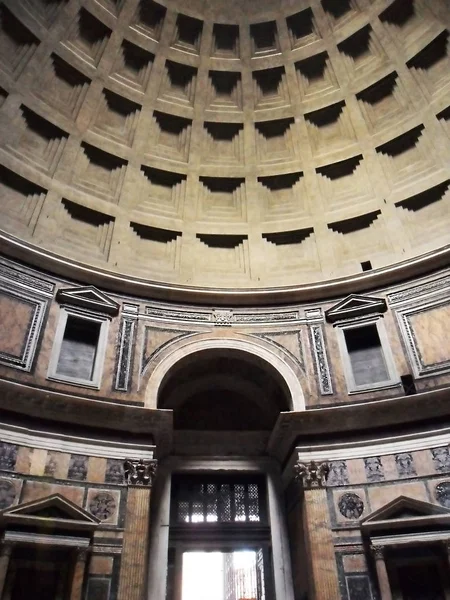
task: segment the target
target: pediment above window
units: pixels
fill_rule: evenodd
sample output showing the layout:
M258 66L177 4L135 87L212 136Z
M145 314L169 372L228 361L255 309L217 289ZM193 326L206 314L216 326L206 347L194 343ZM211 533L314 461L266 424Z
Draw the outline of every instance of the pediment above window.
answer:
M438 526L446 530L450 527L450 509L434 504L404 496L400 496L379 509L373 512L360 521L361 529L365 532L371 534L381 531L394 533L394 531L403 530L421 530L426 531L431 527Z
M384 299L374 297L352 294L347 297L325 312L326 320L332 323L339 321L345 321L368 315L381 314L387 310L387 305Z
M62 304L79 306L92 311L114 315L118 314L120 307L120 305L105 294L93 286L86 286L88 287L67 288L59 290L56 295L57 301Z
M56 494L40 499L10 507L0 512L0 526L11 528L25 526L38 528L39 530L48 528L53 530L62 529L68 529L80 531L93 531L101 521L97 518L72 502L58 494Z

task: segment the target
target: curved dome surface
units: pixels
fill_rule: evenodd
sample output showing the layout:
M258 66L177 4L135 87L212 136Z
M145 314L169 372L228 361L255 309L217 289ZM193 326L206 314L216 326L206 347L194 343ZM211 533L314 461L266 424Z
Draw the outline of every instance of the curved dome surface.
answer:
M391 267L446 248L450 238L450 70L448 32L450 13L444 1L400 0L301 0L281 2L110 0L26 0L0 3L0 124L1 130L0 181L2 248L22 240L21 258L37 247L90 269L148 281L196 288L249 289L317 284Z

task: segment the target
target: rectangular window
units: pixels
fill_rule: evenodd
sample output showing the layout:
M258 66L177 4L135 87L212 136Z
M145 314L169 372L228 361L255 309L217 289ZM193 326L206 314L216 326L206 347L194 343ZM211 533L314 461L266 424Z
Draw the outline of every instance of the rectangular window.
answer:
M362 322L342 323L337 326L336 331L342 358L345 375L349 393L361 392L399 385L400 383L384 325L383 320L377 317L373 317Z
M106 347L109 321L107 317L85 313L75 308L62 307L54 341L48 372L48 378L82 386L99 388L100 384Z
M345 329L344 334L354 380L357 386L385 382L390 379L389 374L376 324L372 324L367 326Z
M67 319L56 370L57 375L86 380L92 380L94 375L94 370L101 327L101 323L69 315Z

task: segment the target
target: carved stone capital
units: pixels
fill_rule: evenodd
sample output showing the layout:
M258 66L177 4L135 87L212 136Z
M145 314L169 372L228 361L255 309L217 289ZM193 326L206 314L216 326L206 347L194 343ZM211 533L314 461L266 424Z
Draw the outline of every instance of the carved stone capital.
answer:
M156 475L157 467L157 460L131 459L127 459L124 463L125 482L131 485L140 485L152 487Z
M314 460L308 463L297 462L294 466L295 478L302 486L306 490L326 487L328 474L329 474L329 464L325 461L317 463Z
M384 560L385 548L384 546L377 546L371 545L370 548L375 560Z

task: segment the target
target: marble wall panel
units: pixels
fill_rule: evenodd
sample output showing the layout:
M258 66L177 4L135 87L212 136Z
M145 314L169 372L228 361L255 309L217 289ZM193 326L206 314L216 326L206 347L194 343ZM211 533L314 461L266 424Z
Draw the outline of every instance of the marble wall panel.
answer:
M18 298L8 295L4 291L0 295L0 322L4 323L8 323L8 327L4 327L0 328L0 353L9 354L16 358L20 358L22 354L24 345L26 342L31 321L34 311L33 305Z
M419 500L427 502L430 500L429 499L425 483L424 481L416 481L414 482L396 482L395 484L389 485L372 486L368 488L368 495L371 511L374 511L400 496L403 495Z
M24 484L21 502L28 502L49 496L53 494L59 494L76 504L82 506L84 494L84 487L56 484L52 484L41 481L28 480Z
M410 323L416 339L419 352L425 365L430 365L444 363L450 360L450 345L448 339L448 324L450 321L450 304L410 316Z
M95 575L108 575L112 573L113 567L113 558L108 556L97 556L92 556L89 565L89 573Z

